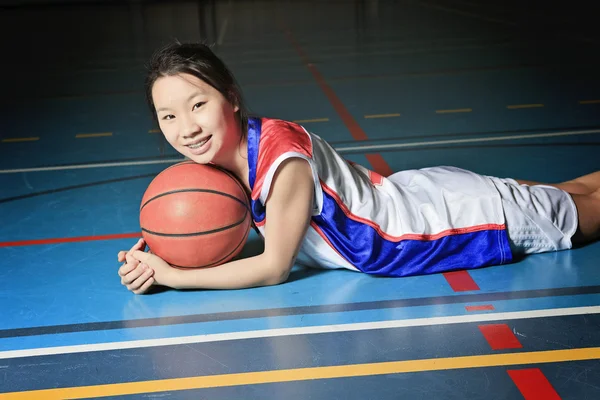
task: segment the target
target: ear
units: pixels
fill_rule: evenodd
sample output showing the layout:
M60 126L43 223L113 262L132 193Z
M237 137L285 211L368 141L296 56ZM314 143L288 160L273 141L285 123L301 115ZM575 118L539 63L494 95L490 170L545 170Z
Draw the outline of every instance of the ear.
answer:
M239 100L237 96L234 91L229 91L229 95L230 103L232 104L234 112L238 112L240 108L239 105Z

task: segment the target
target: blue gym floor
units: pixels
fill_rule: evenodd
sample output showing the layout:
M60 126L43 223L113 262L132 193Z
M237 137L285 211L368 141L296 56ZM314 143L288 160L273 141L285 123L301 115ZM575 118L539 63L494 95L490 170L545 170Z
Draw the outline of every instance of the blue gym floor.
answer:
M570 251L537 255L503 266L445 274L404 278L376 278L352 272L295 269L288 282L277 286L233 291L159 291L140 297L129 292L119 283L117 251L130 248L139 236L138 210L143 191L156 173L182 159L157 132L143 98L144 65L153 49L171 39L209 42L237 76L253 113L296 121L331 142L346 158L382 172L449 164L492 175L558 183L600 169L600 41L595 14L575 0L554 8L540 2L449 0L227 1L155 1L55 3L7 2L0 9L3 85L0 109L0 398L62 399L71 398L268 399L600 399L600 242ZM261 246L258 237L251 235L246 250Z

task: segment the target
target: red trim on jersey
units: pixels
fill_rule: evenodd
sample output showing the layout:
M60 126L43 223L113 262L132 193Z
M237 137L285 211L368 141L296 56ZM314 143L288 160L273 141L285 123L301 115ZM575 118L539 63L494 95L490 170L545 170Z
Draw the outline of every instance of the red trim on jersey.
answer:
M424 241L435 240L452 235L470 233L488 230L505 230L505 224L485 224L463 228L456 228L450 229L434 234L406 234L399 236L393 236L383 232L379 225L372 221L352 214L336 192L330 188L321 180L321 186L326 193L333 197L337 204L347 217L370 226L375 229L378 234L384 239L395 242L403 240L422 240Z
M313 221L311 221L310 225L323 239L330 247L332 249L344 260L347 262L349 262L336 248L329 240L318 225Z
M278 157L289 152L295 152L312 159L313 151L311 140L307 132L298 124L282 120L263 118L259 144L258 160L256 168L256 180L252 192L252 199L257 200L260 196L265 179L272 165Z

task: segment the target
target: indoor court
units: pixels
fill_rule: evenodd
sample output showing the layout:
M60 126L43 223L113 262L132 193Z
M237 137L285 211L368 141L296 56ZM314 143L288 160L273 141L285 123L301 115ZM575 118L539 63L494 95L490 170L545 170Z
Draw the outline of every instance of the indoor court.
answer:
M483 399L568 400L600 399L600 242L567 251L532 255L506 265L403 278L382 278L345 270L317 270L296 266L287 282L274 286L237 290L158 290L137 296L121 285L116 252L129 249L140 236L139 206L145 189L156 174L184 158L168 144L153 121L144 97L144 70L152 51L172 40L206 42L236 75L253 114L294 121L330 142L346 159L385 175L402 170L449 165L488 175L555 183L600 170L600 38L596 16L583 0L554 6L542 1L408 0L159 1L11 0L0 2L2 61L0 156L0 399L141 398L190 399L375 399ZM252 231L244 253L261 247L261 238Z

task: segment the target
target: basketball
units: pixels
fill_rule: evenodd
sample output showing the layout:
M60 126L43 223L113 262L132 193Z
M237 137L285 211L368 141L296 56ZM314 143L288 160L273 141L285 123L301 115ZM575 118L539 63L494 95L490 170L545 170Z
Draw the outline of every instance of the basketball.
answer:
M242 185L232 174L215 166L198 164L191 161L185 161L171 166L161 172L151 181L142 198L140 209L140 223L143 237L151 251L176 268L203 268L217 266L230 260L242 250L249 233L252 220L248 198Z

